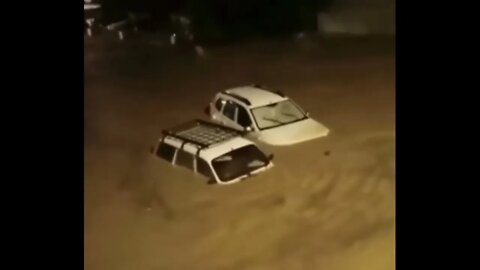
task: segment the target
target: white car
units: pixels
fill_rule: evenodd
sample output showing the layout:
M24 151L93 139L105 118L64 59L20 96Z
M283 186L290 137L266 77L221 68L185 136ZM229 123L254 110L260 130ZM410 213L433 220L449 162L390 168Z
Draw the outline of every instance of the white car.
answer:
M290 145L326 136L329 134L329 129L315 120L292 100L280 92L275 92L268 90L264 87L256 85L233 88L217 93L214 98L205 111L212 120L232 128L249 132L249 136L270 145Z
M155 147L151 149L152 154L173 164L173 165L186 168L209 179L209 184L232 184L240 181L264 171L274 166L272 161L273 155L267 157L253 142L242 137L242 133L227 127L198 119L169 130L164 130L162 136Z

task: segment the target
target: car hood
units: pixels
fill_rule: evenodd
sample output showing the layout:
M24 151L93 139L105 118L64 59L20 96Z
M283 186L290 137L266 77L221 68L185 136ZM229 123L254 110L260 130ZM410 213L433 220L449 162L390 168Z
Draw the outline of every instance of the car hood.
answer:
M267 144L274 145L289 145L298 143L326 136L329 134L329 129L320 123L312 119L308 118L307 119L296 122L273 128L260 131L259 135L257 139Z

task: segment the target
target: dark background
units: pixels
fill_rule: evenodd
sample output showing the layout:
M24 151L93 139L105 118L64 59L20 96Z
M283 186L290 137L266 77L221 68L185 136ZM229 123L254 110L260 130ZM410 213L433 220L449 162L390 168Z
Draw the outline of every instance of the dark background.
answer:
M316 26L316 13L326 11L332 4L333 0L206 0L142 0L138 1L132 0L104 0L98 2L103 4L103 21L108 23L124 19L130 12L148 13L156 24L162 26L167 25L170 14L183 14L193 20L192 28L197 35L207 39L223 40L259 36L273 36L286 34L301 30L314 30Z

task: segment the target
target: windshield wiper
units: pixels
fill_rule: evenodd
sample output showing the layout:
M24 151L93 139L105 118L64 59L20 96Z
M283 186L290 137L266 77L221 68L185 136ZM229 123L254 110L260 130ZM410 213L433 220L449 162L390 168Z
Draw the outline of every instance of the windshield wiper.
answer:
M289 113L283 113L283 112L280 114L287 116L294 117L292 118L297 118L297 116Z
M263 119L269 121L281 124L283 124L283 122L277 120L264 117L263 118Z

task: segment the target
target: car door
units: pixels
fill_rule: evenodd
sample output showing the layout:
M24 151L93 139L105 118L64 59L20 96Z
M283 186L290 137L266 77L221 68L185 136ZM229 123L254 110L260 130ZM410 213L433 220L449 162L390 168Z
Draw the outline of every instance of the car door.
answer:
M250 131L255 131L255 129L251 116L246 108L238 104L237 105L237 111L236 118L236 122L242 129Z
M181 149L177 149L177 151L175 159L175 163L174 163L176 166L183 167L189 170L193 170L194 168L194 156L191 154Z
M231 100L227 100L223 107L222 114L222 118L221 122L225 125L238 130L243 131L244 127L239 124L237 122L239 110L240 105L239 105L235 102Z
M216 99L214 103L210 103L210 104L205 112L206 114L210 116L211 119L215 121L222 122L223 117L222 112L224 105L226 102L226 100L220 97Z

